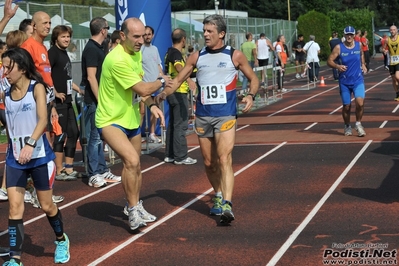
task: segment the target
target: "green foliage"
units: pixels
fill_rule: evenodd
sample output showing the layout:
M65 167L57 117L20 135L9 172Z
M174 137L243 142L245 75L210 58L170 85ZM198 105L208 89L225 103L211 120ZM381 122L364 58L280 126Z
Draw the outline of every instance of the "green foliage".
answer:
M328 45L328 40L331 35L330 18L324 14L318 12L313 10L299 17L297 26L298 34L303 34L305 38L305 42L309 37L309 35L315 35L316 39L314 40L320 45L320 51L319 58L325 61L330 53L330 49Z
M373 49L373 41L374 39L372 35L373 30L372 25L373 18L375 13L367 8L362 9L356 9L346 10L342 12L332 11L328 12L328 16L330 17L331 21L331 31L338 31L339 37L343 37L343 29L348 25L352 26L357 30L362 30L362 31L366 30L368 33L367 37L369 41L369 50L372 51Z

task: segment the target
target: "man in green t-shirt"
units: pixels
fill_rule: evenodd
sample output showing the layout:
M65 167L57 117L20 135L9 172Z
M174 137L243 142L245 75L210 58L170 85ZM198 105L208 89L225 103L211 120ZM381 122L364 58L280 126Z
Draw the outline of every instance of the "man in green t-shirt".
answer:
M161 111L150 96L161 87L170 83L170 78L161 75L155 82L143 82L142 56L140 50L144 42L145 30L144 24L137 18L129 18L122 23L121 30L121 43L114 48L107 56L104 61L101 75L97 110L96 115L96 125L102 136L108 144L119 156L123 162L122 179L122 185L126 194L127 204L124 211L129 217L130 228L134 230L156 220L156 217L145 210L139 198L142 180L140 165L141 141L139 102L143 101L149 108L154 116L160 119L162 127L164 123L164 117Z
M246 36L247 41L242 44L241 46L241 50L244 54L251 66L252 69L254 66L258 66L257 52L257 48L255 43L253 41L253 37L252 33L248 32ZM247 89L248 85L248 80L244 75L242 83L242 93L245 93Z

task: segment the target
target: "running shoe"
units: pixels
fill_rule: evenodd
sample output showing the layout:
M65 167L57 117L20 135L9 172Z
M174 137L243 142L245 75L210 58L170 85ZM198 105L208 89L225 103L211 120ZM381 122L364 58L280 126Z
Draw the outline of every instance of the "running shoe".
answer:
M18 263L13 259L9 259L11 260L4 262L6 263L1 264L4 266L23 266L22 262Z
M297 78L295 79L300 79L301 77L301 76L298 72L295 77Z
M146 224L144 220L143 220L137 207L132 207L128 209L129 217L129 222L130 228L131 230L135 230L139 228L139 227L146 226Z
M357 125L355 128L358 134L358 137L363 137L367 134L366 133L363 126L360 124L361 125Z
M7 199L8 201L8 196L7 192L5 188L0 188L0 200L6 201Z
M137 205L136 207L140 213L141 218L145 221L143 222L154 222L157 218L157 217L147 212L144 208L142 204L142 202L144 201L140 200ZM128 203L126 203L126 204L123 211L126 216L129 216L129 212Z
M352 136L352 129L350 125L345 125L344 130L344 135L347 136Z
M112 173L111 172L110 170L106 172L101 175L103 177L104 181L110 183L121 182L121 176L117 176Z
M25 191L24 198L24 202L26 203L30 203L31 201L32 196L30 192L29 191Z
M140 215L140 216L144 222L154 222L157 218L157 217L147 212L143 206L143 202L144 201L140 200L137 205L137 209Z
M88 183L89 186L97 188L105 187L108 184L105 181L103 176L99 174L97 174L95 175L90 177Z
M228 224L232 222L235 218L233 213L232 210L232 203L224 200L222 206L222 213L220 219L220 223L223 224Z
M174 161L174 159L169 157L165 157L164 160L165 163L173 163Z
M55 179L59 181L73 181L77 180L77 176L76 178L77 173L78 172L74 171L70 175L65 172L61 172L61 174L57 175L56 175Z
M197 162L197 160L190 157L187 157L187 158L181 161L174 161L174 164L178 165L182 165L182 164L186 165L190 165L198 163Z
M69 250L70 246L70 242L68 237L64 232L64 235L63 235L65 239L64 241L55 241L56 247L54 255L54 262L57 263L65 263L69 261L70 259L70 252Z
M148 142L151 143L161 143L161 139L160 139L153 133L151 133L148 138Z
M399 101L399 93L397 93L395 98L394 99L395 101Z
M52 199L54 203L59 203L63 201L64 200L64 196L58 195L60 196L52 195Z
M216 215L218 216L222 214L222 201L223 201L222 197L220 197L216 196L212 198L212 200L214 204L210 209L210 215Z

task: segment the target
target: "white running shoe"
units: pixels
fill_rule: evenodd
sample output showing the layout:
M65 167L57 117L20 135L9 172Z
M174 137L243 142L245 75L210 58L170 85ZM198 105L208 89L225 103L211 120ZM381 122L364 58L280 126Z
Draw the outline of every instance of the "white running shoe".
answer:
M144 209L143 205L143 201L141 200L140 200L135 208L139 211L140 215L144 222L152 222L156 221L157 217L149 213ZM126 216L129 216L129 209L127 204L126 204L123 211Z
M352 129L350 125L349 126L345 125L344 130L344 135L347 136L352 136Z
M103 176L99 174L97 174L95 175L90 177L88 183L88 185L93 187L98 188L104 187L108 184L105 181Z
M187 157L187 158L181 161L174 161L174 164L178 165L182 165L182 164L186 165L190 165L198 163L197 162L197 160L190 157Z
M142 219L139 211L137 207L138 206L133 207L128 209L129 217L128 216L130 228L131 230L135 230L140 227L145 226L147 225L143 219Z
M357 132L359 137L363 137L367 134L366 133L362 125L360 124L361 125L357 125L356 124L355 129Z
M160 140L154 133L151 133L149 136L148 142L153 143L159 143L161 142L161 138Z
M7 192L5 188L0 188L0 200L6 201L7 199L8 201L8 196Z
M121 182L121 176L117 176L112 173L111 172L110 170L106 172L101 175L103 179L105 182L112 183Z
M30 192L29 191L25 191L24 198L24 202L26 203L30 203L32 198L32 196Z
M301 76L298 72L295 77L297 78L295 79L300 79L301 77Z

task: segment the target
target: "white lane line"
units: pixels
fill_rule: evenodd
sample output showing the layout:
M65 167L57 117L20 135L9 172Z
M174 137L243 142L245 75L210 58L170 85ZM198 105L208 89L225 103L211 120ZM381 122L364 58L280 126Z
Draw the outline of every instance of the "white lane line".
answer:
M282 112L291 108L298 105L308 101L323 94L328 92L337 88L339 86L334 86L333 88L329 89L314 95L308 98L296 103L296 104L291 105L267 116L268 117L270 117Z
M367 92L372 89L384 82L388 79L390 79L390 77L384 79L383 80L378 83L377 83L365 91L366 92ZM340 106L334 110L328 114L331 114L329 115L333 114L342 108L342 106ZM351 102L354 101L354 97L353 99L352 97Z
M314 123L304 129L305 131L308 130L319 123L315 122Z
M397 105L393 111L392 112L392 113L396 113L397 109L398 111L399 105Z
M91 266L97 265L103 262L108 258L115 254L119 251L123 249L147 233L156 228L160 225L178 214L182 211L188 208L188 207L204 197L213 191L213 187L209 189L187 203L177 209L156 222L151 225L151 226L144 229L137 234L131 237L127 240L94 261L87 265ZM263 159L283 146L288 142L283 142L258 158L236 172L235 171L234 176L238 175L259 161Z
M388 121L386 119L380 126L379 128L384 128Z
M268 263L267 266L272 266L276 265L276 264L299 235L313 218L332 193L334 192L337 187L345 177L361 156L372 142L370 139L363 147L355 157L338 178L329 189L312 210L302 222L296 229L289 237Z

